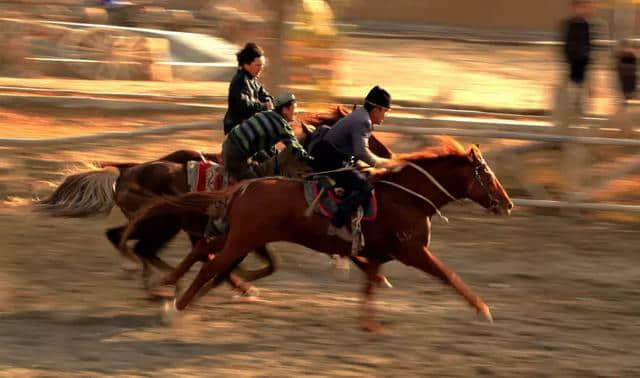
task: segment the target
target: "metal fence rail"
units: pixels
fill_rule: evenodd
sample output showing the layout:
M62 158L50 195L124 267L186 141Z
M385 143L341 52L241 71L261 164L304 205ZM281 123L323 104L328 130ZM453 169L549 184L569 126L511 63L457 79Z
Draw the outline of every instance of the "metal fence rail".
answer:
M545 143L585 145L609 145L633 147L640 147L640 140L631 139L600 137L575 136L541 133L552 128L541 125L537 123L521 123L511 126L516 127L520 126L528 130L535 130L541 132L528 132L501 130L504 126L504 122L482 122L471 124L462 120L441 120L429 118L413 118L389 117L388 121L397 124L392 126L386 125L376 127L376 131L425 136L426 135L444 135L470 137L535 141ZM87 143L110 139L119 139L150 135L163 135L196 130L209 130L220 128L219 116L209 121L164 126L125 132L109 132L90 135L40 139L22 139L0 138L0 147L43 146L59 147L77 143ZM514 202L521 206L570 209L616 211L640 213L640 206L619 204L587 202L583 201L595 190L590 190L581 197L576 194L571 201L558 201L543 199L535 199L515 198ZM640 162L630 167L623 167L608 175L609 178L616 178L615 174L630 174ZM516 153L514 148L507 151L498 151L495 153ZM420 126L402 126L406 124L417 124ZM459 127L436 127L441 125L454 126ZM602 186L606 183L600 181L597 186ZM534 193L540 193L540 190L533 190ZM518 151L524 147L518 146ZM215 109L216 114L220 109ZM523 151L527 150L526 146Z

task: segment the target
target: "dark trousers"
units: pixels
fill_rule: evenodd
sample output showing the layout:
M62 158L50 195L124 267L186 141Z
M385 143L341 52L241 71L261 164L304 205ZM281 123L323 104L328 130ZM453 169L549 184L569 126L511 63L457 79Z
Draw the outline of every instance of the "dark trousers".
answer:
M636 60L635 56L631 55L624 55L619 58L618 67L617 67L619 82L624 96L626 100L631 99L635 93L637 84L636 64Z
M570 80L577 84L582 85L585 79L585 75L588 63L588 60L584 59L576 59L569 61L570 71Z
M223 144L222 153L225 169L229 175L238 181L259 177L253 170L248 161L248 158L236 144L231 139L227 138Z
M338 228L345 226L350 219L352 214L361 206L365 209L369 206L370 199L373 188L364 175L355 170L327 174L336 182L337 186L344 188L346 191L346 195L343 199L335 216L331 219L331 223ZM319 141L313 148L310 154L314 159L311 163L313 170L317 172L339 169L349 166L350 157L343 154L336 150L334 146L328 142L324 141Z

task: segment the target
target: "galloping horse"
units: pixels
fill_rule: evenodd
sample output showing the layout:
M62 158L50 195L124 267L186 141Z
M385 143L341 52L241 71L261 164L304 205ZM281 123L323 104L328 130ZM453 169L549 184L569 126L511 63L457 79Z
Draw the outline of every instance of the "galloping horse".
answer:
M418 153L396 155L396 159L407 164L398 172L385 171L372 173L370 179L374 186L379 203L377 219L362 224L366 245L359 256L351 257L353 262L366 273L368 280L364 290L365 295L363 327L368 330L376 330L380 327L374 320L371 302L376 284L382 280L381 265L394 259L439 278L456 289L468 303L487 319L492 320L488 306L462 282L460 278L440 261L429 249L431 218L445 204L460 199L469 198L497 215L508 215L513 207L512 201L482 156L478 147L472 146L468 152L453 140L448 140L440 149L430 148ZM209 215L218 216L225 206L229 228L225 241L220 240L212 246L210 260L203 266L191 285L176 301L174 310L183 310L203 287L213 279L218 282L229 273L248 252L270 242L289 241L326 253L337 253L350 256L351 244L327 235L328 218L317 214L310 216L305 215L306 204L302 181L283 178L266 178L244 182L224 193L191 193L173 198L159 198L150 206L144 209L129 223L124 235L134 232L156 234L151 224L173 225L194 233L201 232ZM191 254L203 252L195 250Z
M118 186L117 180L126 171L141 165L159 162L170 162L183 165L192 160L199 160L203 158L218 163L222 163L221 153L202 153L191 150L178 150L151 162L143 163L129 163L103 162L97 163L95 169L85 172L74 174L67 177L50 196L37 203L37 208L53 216L74 217L85 217L103 214L108 215L114 206L119 206L113 195L114 185ZM350 112L344 106L338 105L330 107L329 111L322 113L301 113L291 124L299 140L303 141L310 132L306 125L317 127L321 125L332 125ZM156 188L153 182L140 179L139 183L151 192L160 195L173 193L166 192L164 187ZM376 149L383 155L392 153L381 143L373 138L372 149Z
M203 157L218 163L222 163L221 154L201 154L196 151L180 150L154 161L140 164L130 163L102 163L100 169L69 176L50 196L37 204L37 208L55 216L82 217L100 214L107 214L117 205L128 219L152 198L164 195L176 195L188 192L186 164L189 160L199 160ZM169 227L159 230L158 237L146 237L133 234L131 239L138 239L132 252L120 239L125 225L107 230L107 237L126 260L134 265L124 263L123 267L130 269L142 263L144 276L149 275L149 263L163 270L173 269L157 256L159 249L179 232L181 228ZM315 127L326 125L330 126L350 112L344 106L332 106L326 113L301 113L291 125L303 144L311 132L307 125ZM391 157L392 152L372 135L370 146L373 151L383 157ZM292 172L274 172L273 164L264 164L267 168L262 173L266 175L292 175ZM265 248L260 248L256 252L267 261L272 270L274 261ZM280 167L286 167L286 159L280 155ZM231 284L237 287L240 281L231 276ZM191 241L194 246L199 237L190 234ZM254 274L254 278L261 277Z

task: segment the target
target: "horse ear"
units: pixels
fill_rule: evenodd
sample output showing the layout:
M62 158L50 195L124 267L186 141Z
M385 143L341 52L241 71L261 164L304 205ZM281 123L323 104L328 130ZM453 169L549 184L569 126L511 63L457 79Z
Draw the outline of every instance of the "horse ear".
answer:
M479 149L479 144L475 144L471 146L471 147L468 154L468 157L471 162L477 162L482 160L482 156Z

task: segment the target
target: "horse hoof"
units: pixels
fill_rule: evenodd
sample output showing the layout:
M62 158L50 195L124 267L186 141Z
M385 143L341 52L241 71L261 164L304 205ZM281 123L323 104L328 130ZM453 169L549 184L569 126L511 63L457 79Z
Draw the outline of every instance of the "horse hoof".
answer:
M375 321L371 320L361 320L360 325L361 323L361 327L364 331L379 334L388 334L388 333L384 327L379 323Z
M133 261L129 260L124 260L121 265L121 269L127 272L135 272L140 270L141 266L137 263Z
M165 301L163 305L162 318L162 322L166 325L170 325L174 324L177 319L181 316L181 312L176 308L176 300L174 299Z
M259 289L256 287L253 286L251 287L245 291L244 290L243 296L246 297L251 297L256 298L260 296L260 289Z
M168 298L172 299L175 298L176 294L176 289L174 285L164 285L160 286L151 286L149 290L149 294L154 297L161 298Z
M478 312L482 315L483 319L489 323L493 323L494 321L491 313L488 306L485 304L483 304Z
M260 298L253 296L240 295L236 295L231 299L237 302L248 303L261 302Z
M393 286L390 282L386 277L387 276L383 276L381 281L379 283L379 287L384 288L393 288Z
M349 260L345 257L338 257L336 260L335 265L335 269L338 270L349 271L350 269L350 260Z

